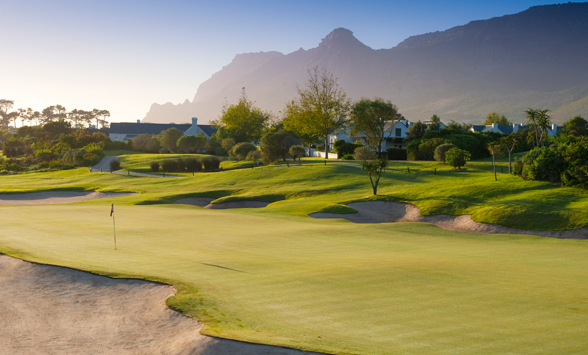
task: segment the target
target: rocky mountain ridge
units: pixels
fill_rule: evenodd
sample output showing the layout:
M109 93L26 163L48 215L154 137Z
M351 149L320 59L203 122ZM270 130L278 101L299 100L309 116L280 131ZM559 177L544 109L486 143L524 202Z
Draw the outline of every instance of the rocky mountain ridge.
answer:
M425 120L435 113L445 121L452 120L479 123L489 111L497 111L516 121L522 120L524 110L530 107L551 109L554 122L562 122L578 114L588 116L588 3L570 3L558 5L536 6L517 14L476 21L444 31L409 37L394 48L375 50L363 44L348 29L336 29L326 36L316 48L289 53L267 52L238 54L233 61L200 85L192 101L187 100L181 104L153 104L144 122L184 122L195 116L204 121L216 119L221 111L223 104L237 102L242 86L258 107L278 114L289 100L295 97L297 85L304 85L308 70L314 66L325 67L339 78L340 85L352 99L379 97L390 99L409 120Z

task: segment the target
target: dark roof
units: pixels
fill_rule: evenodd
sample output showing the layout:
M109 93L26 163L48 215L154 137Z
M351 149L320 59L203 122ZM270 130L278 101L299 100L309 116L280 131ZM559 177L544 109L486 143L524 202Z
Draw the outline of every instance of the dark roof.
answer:
M472 125L472 130L473 128L474 132L484 132L486 128L486 126L484 125Z
M110 133L117 134L137 135L145 133L152 135L159 135L159 133L170 128L174 127L183 132L184 132L193 125L189 124L170 124L148 123L138 123L122 122L118 123L110 123Z
M504 134L508 134L506 135L513 133L513 125L498 125L498 130Z
M203 130L205 134L210 137L211 136L217 132L217 130L214 126L210 125L200 125L199 123L198 127Z
M152 135L159 135L163 131L173 127L176 128L182 132L184 132L190 128L193 124L172 124L150 123L141 123L122 122L118 123L110 123L110 133L132 135L134 136L145 133ZM217 129L211 125L198 125L199 128L206 133L209 137L216 133Z

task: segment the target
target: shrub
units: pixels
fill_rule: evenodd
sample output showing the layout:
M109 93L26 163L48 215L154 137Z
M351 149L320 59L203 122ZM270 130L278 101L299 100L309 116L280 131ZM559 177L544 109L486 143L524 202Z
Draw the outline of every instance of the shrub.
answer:
M450 149L446 152L445 157L446 162L455 168L461 169L462 166L464 166L471 156L469 152L455 147Z
M221 162L219 158L214 156L206 156L202 161L202 162L204 166L204 170L209 171L214 170L218 170L220 166L220 162Z
M347 154L345 155L340 159L347 160L354 160L354 156L351 154Z
M377 156L376 152L372 149L368 147L364 146L360 147L357 147L354 152L353 156L355 160L361 160L365 161L374 160L378 157Z
M132 141L127 142L117 141L106 140L105 143L104 149L111 150L129 150L133 149Z
M35 152L35 156L41 161L46 162L53 160L55 158L55 154L50 150L45 149L43 150L39 150Z
M186 164L185 160L180 157L179 159L178 157L176 161L177 165L177 172L182 172L186 171Z
M177 160L173 159L164 159L162 163L162 170L165 172L178 172L178 164Z
M437 162L445 163L445 155L448 150L455 147L456 146L450 143L446 143L440 145L435 148L434 157Z
M112 171L116 171L121 169L121 164L119 160L117 159L110 161L110 170Z
M354 153L356 148L357 148L363 145L362 144L358 142L354 143L348 143L346 142L342 139L341 139L334 142L333 146L338 155L338 158L341 159L345 155Z
M158 141L154 138L148 134L141 134L132 139L131 144L134 150L149 153L156 153L160 150L160 145Z
M234 145L231 149L232 156L234 157L238 160L244 160L247 156L248 153L252 151L257 150L257 147L251 143L246 142L242 142Z
M195 158L189 158L185 160L185 166L187 171L193 173L202 171L203 167L203 165L201 161Z
M387 149L388 160L407 160L407 150L404 148L391 147Z
M152 172L159 172L160 168L160 166L159 162L155 161L150 163L150 167Z
M260 160L261 158L261 152L258 150L252 150L254 151L250 151L247 155L246 160L256 162Z
M289 148L289 153L293 158L295 161L297 157L299 159L305 155L305 148L301 145L294 145Z

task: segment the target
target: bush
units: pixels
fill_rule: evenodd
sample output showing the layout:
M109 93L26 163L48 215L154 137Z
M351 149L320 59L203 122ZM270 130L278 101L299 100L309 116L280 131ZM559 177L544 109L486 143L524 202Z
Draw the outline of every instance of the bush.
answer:
M160 166L159 162L155 161L150 163L150 167L152 172L159 172L160 168Z
M351 154L347 154L345 155L340 159L347 160L354 160L354 156Z
M162 170L165 172L177 172L179 171L178 162L176 159L164 159L162 163Z
M387 155L389 160L407 160L407 150L404 148L391 147L387 149Z
M447 151L455 147L456 146L450 143L446 143L440 145L435 148L434 157L437 162L445 163L445 155Z
M289 152L290 156L292 156L295 161L297 157L299 159L305 155L305 150L304 146L300 145L294 145L289 148Z
M251 143L245 142L241 142L243 143L238 143L234 145L231 149L231 156L235 157L238 160L242 160L246 159L248 153L252 151L257 150L257 147Z
M455 168L461 169L462 166L464 166L471 156L470 153L464 150L455 147L450 149L446 152L445 157L446 162Z
M377 155L375 151L372 149L368 147L364 146L360 147L357 147L354 152L353 156L355 160L361 160L366 161L373 160L377 159Z
M55 158L55 154L50 150L45 149L43 150L39 150L35 152L35 156L41 161L46 162L48 162L54 159Z
M130 150L133 148L132 143L132 141L127 142L117 141L106 140L105 143L104 149L109 150Z
M193 173L202 171L203 167L203 165L201 161L195 158L189 158L185 160L185 166L187 171Z
M117 159L110 161L110 170L112 171L116 171L121 169L121 164L119 160Z
M356 148L357 148L363 145L362 144L357 142L355 143L348 143L341 139L334 142L333 146L338 155L338 158L341 159L345 155L350 155L354 153Z
M206 156L202 161L202 162L204 166L204 170L208 171L217 170L219 169L221 160L217 157L213 156Z
M160 148L160 144L155 138L148 134L141 134L132 139L131 144L133 149L139 151L149 153L157 153Z

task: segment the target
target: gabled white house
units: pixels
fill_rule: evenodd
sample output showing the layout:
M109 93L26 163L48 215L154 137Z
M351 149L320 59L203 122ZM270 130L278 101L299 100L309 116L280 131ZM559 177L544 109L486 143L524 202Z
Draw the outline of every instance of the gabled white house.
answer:
M382 144L382 151L386 151L389 147L396 147L401 148L405 146L405 141L409 129L414 123L405 119L394 121L391 128L388 124L386 128L385 140ZM349 131L345 130L345 131L334 134L329 137L330 148L332 149L335 141L342 139L349 143L359 141L363 142L361 134L356 137L351 137ZM442 130L445 126L442 122L440 126ZM425 124L429 124L431 122L424 122Z

